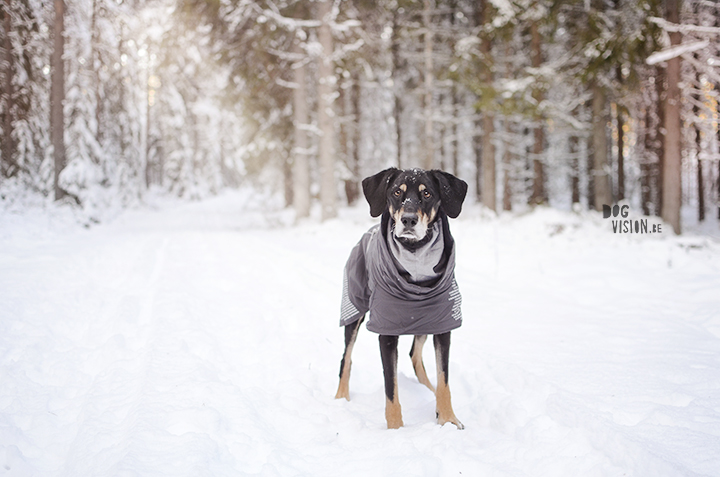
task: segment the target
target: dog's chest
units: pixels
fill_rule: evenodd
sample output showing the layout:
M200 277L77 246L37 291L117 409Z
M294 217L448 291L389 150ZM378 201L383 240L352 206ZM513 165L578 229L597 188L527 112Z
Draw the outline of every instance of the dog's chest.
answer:
M388 247L390 251L394 262L400 274L405 277L412 283L421 283L435 280L441 276L442 271L439 272L435 270L437 266L443 258L444 244L442 229L437 221L431 229L432 239L422 247L416 250L411 251L402 246L402 245L389 230L387 235Z

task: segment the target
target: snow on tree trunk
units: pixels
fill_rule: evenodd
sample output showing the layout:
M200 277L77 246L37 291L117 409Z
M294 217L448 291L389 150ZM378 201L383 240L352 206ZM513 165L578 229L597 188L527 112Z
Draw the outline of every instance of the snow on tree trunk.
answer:
M334 115L332 109L335 80L332 55L333 51L333 42L330 21L332 5L330 1L318 2L317 14L318 18L322 23L318 30L318 37L322 50L318 70L318 124L320 132L319 151L319 159L321 176L320 189L320 195L323 221L337 216L337 197L335 171L335 153L334 149L335 143Z
M662 219L671 225L676 235L681 233L680 213L681 203L681 115L680 75L680 58L676 57L668 60L666 69L667 79L667 90L665 104L665 139L663 171L663 184ZM666 0L666 19L675 24L679 23L680 0ZM669 32L671 47L680 44L681 36L680 32Z

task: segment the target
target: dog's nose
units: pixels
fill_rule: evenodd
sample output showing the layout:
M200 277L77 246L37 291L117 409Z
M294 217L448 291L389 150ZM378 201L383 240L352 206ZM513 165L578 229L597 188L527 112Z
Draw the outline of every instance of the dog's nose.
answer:
M401 218L401 221L404 227L414 227L416 226L418 222L418 218L417 214L409 214L405 213Z

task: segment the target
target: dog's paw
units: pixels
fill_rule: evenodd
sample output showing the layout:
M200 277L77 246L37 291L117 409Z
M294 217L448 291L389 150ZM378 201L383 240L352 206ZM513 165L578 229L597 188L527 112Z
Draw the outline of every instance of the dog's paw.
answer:
M335 396L335 399L339 399L343 398L347 400L348 401L350 401L349 393L347 392L342 393L339 389Z
M451 423L455 425L459 430L463 430L465 427L454 414L451 415L446 417L442 417L436 412L437 419L439 424L442 426L446 424L447 423Z

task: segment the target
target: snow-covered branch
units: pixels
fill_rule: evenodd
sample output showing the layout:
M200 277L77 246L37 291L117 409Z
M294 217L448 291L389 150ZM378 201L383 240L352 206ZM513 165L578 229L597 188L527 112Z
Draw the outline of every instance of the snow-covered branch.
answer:
M684 34L691 33L700 33L720 35L720 27L715 27L686 24L678 24L670 22L662 18L656 17L651 17L649 20L662 28L668 32L679 32Z
M650 65L654 65L659 63L668 61L679 56L705 48L709 46L709 40L700 40L695 42L680 44L652 54L646 59L646 64Z

